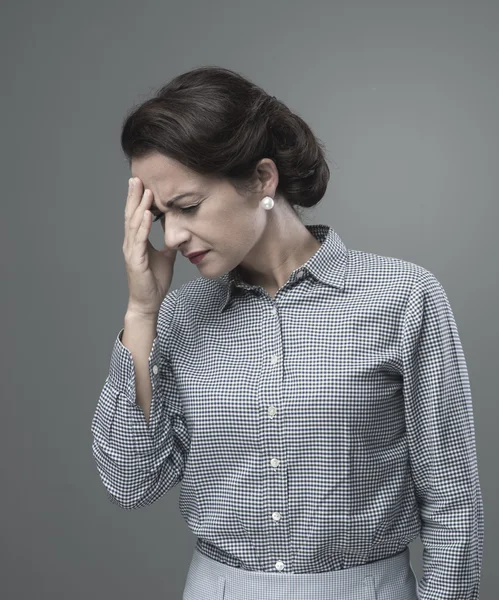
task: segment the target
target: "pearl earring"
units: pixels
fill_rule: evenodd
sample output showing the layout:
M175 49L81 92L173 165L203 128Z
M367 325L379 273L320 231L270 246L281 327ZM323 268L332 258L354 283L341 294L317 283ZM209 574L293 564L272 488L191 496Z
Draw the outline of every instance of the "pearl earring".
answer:
M274 200L269 196L265 196L261 201L261 203L263 207L265 210L269 210L273 208L274 204Z

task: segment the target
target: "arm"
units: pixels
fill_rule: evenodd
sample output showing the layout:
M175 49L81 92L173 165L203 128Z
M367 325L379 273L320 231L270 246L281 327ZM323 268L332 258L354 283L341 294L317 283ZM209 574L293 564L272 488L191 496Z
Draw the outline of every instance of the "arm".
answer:
M157 324L158 314L153 317L144 317L136 316L127 312L125 316L125 329L120 332L119 336L123 345L129 350L132 356L134 365L136 394L136 403L142 408L147 423L149 423L152 398L152 391L150 367L149 361L151 349L154 341L157 335Z
M93 435L92 449L98 472L112 502L126 509L139 508L153 503L182 479L184 466L189 446L189 437L168 355L169 338L176 301L176 290L169 293L163 301L158 318L157 334L153 341L148 362L151 391L150 410L147 419L145 412L137 402L136 376L132 354L122 343L123 328L115 341L111 359L111 365L94 414L91 430Z
M478 600L484 535L482 498L478 472L471 396L466 363L453 314L445 292L438 280L429 271L423 270L413 288L405 314L402 339L402 352L406 424L412 473L422 523L420 535L423 546L423 576L419 586L419 600Z

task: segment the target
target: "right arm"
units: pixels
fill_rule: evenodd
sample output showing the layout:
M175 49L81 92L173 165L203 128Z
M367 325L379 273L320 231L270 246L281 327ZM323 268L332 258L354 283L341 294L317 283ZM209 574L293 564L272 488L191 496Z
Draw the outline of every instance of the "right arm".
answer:
M140 508L154 502L181 481L190 441L169 357L168 344L177 295L176 289L165 296L156 324L140 322L128 314L125 318L125 328L120 331L113 348L109 373L99 398L92 422L91 430L93 435L92 449L98 472L112 502L126 509Z
M127 313L124 321L125 325L122 337L122 344L130 351L133 359L136 377L136 403L142 408L147 423L149 422L152 397L152 388L149 371L149 355L155 338L157 334L156 329L157 315L149 318Z

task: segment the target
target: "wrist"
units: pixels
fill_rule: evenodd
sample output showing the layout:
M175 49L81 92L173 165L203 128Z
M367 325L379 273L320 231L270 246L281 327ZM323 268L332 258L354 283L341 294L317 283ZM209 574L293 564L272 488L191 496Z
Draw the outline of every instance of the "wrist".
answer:
M157 322L158 314L157 312L151 313L142 312L135 309L127 308L127 310L124 318L125 322L140 322L155 323Z

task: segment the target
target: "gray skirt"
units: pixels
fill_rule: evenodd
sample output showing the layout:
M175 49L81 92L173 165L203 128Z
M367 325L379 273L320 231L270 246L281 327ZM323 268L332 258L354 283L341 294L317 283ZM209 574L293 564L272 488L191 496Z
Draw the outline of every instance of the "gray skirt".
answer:
M409 547L402 552L388 558L351 568L326 572L306 574L291 574L256 571L250 571L225 565L208 557L195 548L188 572L183 594L183 600L418 600L416 577L410 563Z

